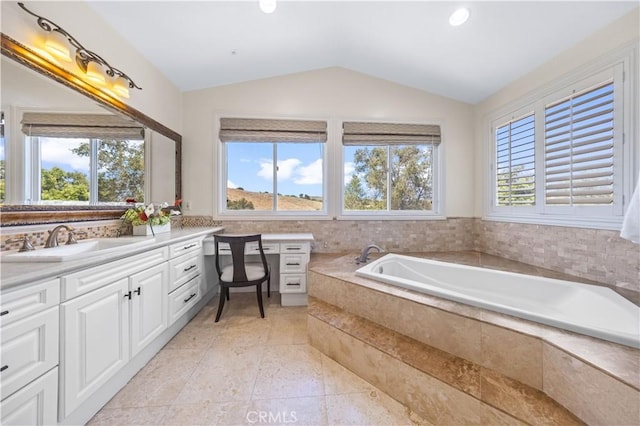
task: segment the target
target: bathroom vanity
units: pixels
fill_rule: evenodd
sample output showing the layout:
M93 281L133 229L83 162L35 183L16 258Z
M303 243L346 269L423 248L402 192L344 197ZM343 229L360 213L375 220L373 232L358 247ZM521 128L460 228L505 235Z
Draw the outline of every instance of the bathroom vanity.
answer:
M2 389L1 424L84 424L129 380L216 294L215 279L205 280L203 265L203 239L223 228L191 228L158 235L147 244L127 246L123 245L121 249L70 261L9 263L2 263L0 325L2 329L2 343L0 354Z

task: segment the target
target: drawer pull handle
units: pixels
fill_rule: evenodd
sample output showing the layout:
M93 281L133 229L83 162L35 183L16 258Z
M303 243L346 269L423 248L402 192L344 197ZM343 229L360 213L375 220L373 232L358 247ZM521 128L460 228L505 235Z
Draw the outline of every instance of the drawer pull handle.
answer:
M300 266L300 263L286 263L286 266Z
M290 286L300 286L300 283L288 283L285 285Z
M138 295L142 294L141 293L141 287L139 286L135 291L134 289L134 293L136 293Z
M10 312L7 310L0 312L0 316L3 316L8 314Z
M132 298L132 292L130 291L124 294L124 298L128 298L130 301Z
M287 247L286 250L301 250L301 248L299 247Z
M2 372L8 369L10 367L7 365L5 365L0 368L0 372Z
M186 272L187 272L197 267L198 266L194 264L194 265L189 266L188 268L184 268L183 271Z
M184 303L188 302L190 300L196 296L198 294L194 293L192 294L186 299L184 299Z
M198 244L194 243L187 246L185 246L184 245L183 250L186 250L194 247Z

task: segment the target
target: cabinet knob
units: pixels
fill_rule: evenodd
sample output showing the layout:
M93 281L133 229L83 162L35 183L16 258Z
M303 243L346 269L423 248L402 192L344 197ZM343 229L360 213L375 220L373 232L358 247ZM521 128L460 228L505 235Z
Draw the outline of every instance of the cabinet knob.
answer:
M138 295L142 294L141 293L141 287L139 286L135 291L134 289L134 293L136 293Z
M124 294L124 298L128 298L130 301L132 298L132 293L133 292L129 291L128 292Z

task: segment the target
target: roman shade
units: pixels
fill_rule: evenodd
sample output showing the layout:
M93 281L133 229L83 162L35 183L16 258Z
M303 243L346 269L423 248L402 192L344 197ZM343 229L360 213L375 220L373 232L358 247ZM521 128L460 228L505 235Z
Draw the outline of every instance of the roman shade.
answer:
M237 118L220 118L220 127L219 138L221 142L287 142L304 143L311 142L315 143L327 141L327 123L323 121L279 119L259 119Z
M547 204L560 205L578 205L613 204L614 168L614 82L606 82L600 86L549 105L545 109L545 199Z
M439 125L410 124L394 123L352 122L343 122L343 145L385 145L418 144L440 144L441 140L441 131Z
M140 124L128 119L119 116L107 114L80 114L58 113L45 113L25 112L21 121L23 133L28 136L45 137L98 139L144 139L144 129Z

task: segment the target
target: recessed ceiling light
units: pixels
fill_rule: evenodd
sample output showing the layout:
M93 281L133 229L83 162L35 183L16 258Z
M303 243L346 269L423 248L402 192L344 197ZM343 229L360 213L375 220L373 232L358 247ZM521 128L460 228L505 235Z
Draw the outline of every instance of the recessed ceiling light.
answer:
M275 10L277 6L276 0L259 0L259 4L260 8L264 13L269 14L275 11Z
M469 17L469 10L466 8L460 8L453 12L450 17L449 20L450 25L454 26L458 26L461 25L467 21Z

